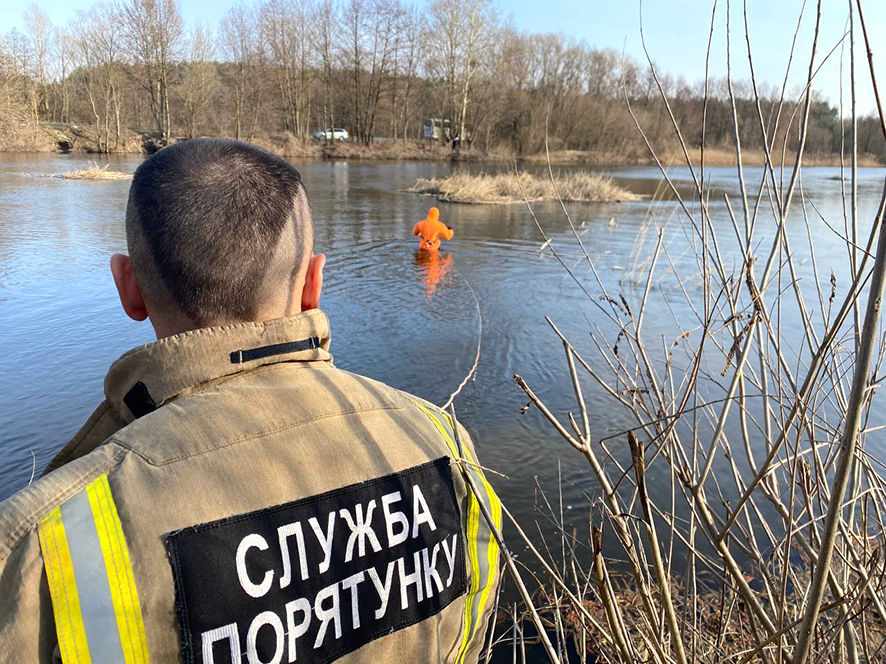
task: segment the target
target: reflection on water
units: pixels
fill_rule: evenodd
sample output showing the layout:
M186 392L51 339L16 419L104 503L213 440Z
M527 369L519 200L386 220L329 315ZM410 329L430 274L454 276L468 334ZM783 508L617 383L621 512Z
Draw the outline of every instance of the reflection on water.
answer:
M434 295L438 285L449 273L452 266L452 257L449 252L442 256L439 251L432 251L416 250L414 256L414 262L419 271L420 280L425 286L424 293L429 298Z
M550 431L534 408L521 415L526 399L512 379L519 372L557 414L575 408L560 345L543 318L547 314L589 360L598 362L587 332L604 324L596 298L601 292L558 205L534 206L561 258L592 296L585 296L544 243L525 206L440 205L441 215L456 230L443 255L416 256L412 228L426 213L430 199L403 192L418 177L440 177L454 167L447 163L358 163L318 161L299 164L314 211L316 249L328 255L322 306L331 320L333 354L337 366L372 377L442 404L472 367L480 329L472 288L482 311L482 352L476 374L454 402L459 416L473 436L483 464L504 474L489 478L517 516L534 516L535 480L555 494L558 478L562 478L564 508L582 533L587 527L586 497L595 491L590 474L579 458ZM21 175L64 172L85 165L90 159L55 155L3 155L0 159L0 353L5 361L0 376L0 499L28 483L34 454L38 471L85 420L101 399L103 378L108 365L127 349L151 340L150 327L131 322L120 310L107 266L108 255L125 249L124 214L128 182L88 182L38 178ZM569 206L578 234L606 290L634 301L641 296L646 282L632 274L632 250L651 220L664 229L669 264L697 273L677 202L639 203ZM841 188L836 169L808 169L802 185L815 197L815 210L807 210L826 292L833 269L842 297L847 283L845 246L817 214L842 224ZM689 279L679 289L658 288L647 306L646 332L671 340L677 323L695 319L684 292L700 292L698 280ZM626 430L635 424L589 381L587 403L595 442ZM882 170L863 172L860 186L862 233L866 233L878 199ZM733 171L724 167L705 174L714 186L737 199L739 194ZM615 174L653 189L658 176L654 167L617 168ZM712 197L709 205L719 232L725 237L734 232L723 202ZM114 170L132 171L141 160L136 157L110 158ZM803 287L814 287L811 261L797 267ZM670 491L668 476L649 477L651 492ZM731 470L725 462L713 468L730 487ZM797 251L806 236L798 203ZM751 182L761 177L759 169L745 169ZM609 451L621 455L616 438ZM676 171L678 184L689 178Z

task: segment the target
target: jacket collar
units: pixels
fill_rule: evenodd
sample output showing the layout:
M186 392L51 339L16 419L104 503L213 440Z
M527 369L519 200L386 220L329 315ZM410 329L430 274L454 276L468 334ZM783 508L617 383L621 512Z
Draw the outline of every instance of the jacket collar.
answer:
M261 322L240 323L193 330L161 339L129 351L111 365L104 383L105 395L112 406L127 423L152 411L173 397L210 381L274 363L297 361L332 361L329 352L330 332L326 315L321 310L311 310L288 317Z

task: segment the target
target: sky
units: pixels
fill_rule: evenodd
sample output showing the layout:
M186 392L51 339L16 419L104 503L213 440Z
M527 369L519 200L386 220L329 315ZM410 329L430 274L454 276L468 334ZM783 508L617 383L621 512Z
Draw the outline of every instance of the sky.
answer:
M580 39L597 48L610 48L640 61L645 61L640 34L641 0L560 0L554 3L542 3L537 0L497 0L496 5L516 28L529 32L556 32ZM660 70L693 83L704 79L705 51L710 29L713 0L646 0L642 5L642 21L648 53ZM803 0L747 0L749 30L757 78L773 86L781 86ZM849 41L847 36L841 49L840 42L847 29L849 0L823 0L820 36L816 67L824 61L813 86L836 106L840 98L841 54L843 62L845 115L849 112L848 80L849 58ZM875 64L879 79L886 81L886 56L876 51L886 35L886 0L866 0L862 5L868 30L875 52ZM807 0L793 65L790 89L795 90L807 71L815 19L815 0ZM179 0L183 15L188 23L205 23L214 27L235 0ZM749 76L743 26L742 0L733 0L731 10L732 57L734 78L747 80ZM856 29L856 64L859 113L866 114L875 111L874 95L871 88L861 31ZM710 69L712 76L723 77L726 72L726 0L719 0L716 13ZM95 3L91 0L38 0L37 4L57 24L63 24ZM22 24L21 15L26 2L0 2L0 33ZM419 6L425 6L421 0L412 0Z

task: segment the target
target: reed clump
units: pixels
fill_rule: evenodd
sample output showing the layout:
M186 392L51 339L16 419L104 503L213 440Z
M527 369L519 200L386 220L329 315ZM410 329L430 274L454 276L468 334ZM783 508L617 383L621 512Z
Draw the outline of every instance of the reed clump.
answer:
M92 166L84 169L73 170L62 174L56 174L49 176L63 179L78 180L131 180L132 174L109 170L109 163L102 167L94 163Z
M638 200L639 196L618 185L608 176L585 172L570 173L557 176L542 177L523 172L488 174L457 173L441 178L420 178L407 191L432 195L444 202L483 204L504 204L561 200L565 202L620 202Z

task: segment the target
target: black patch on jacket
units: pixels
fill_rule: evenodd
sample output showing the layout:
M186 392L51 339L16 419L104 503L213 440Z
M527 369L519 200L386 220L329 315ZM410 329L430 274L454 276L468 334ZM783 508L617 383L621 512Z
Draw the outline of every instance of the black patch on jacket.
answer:
M230 360L232 364L237 364L275 356L285 354L320 348L320 338L315 336L303 340L291 342L287 342L269 345L243 350L237 350L230 353Z
M172 568L183 654L186 662L238 663L257 660L319 664L327 663L376 639L437 614L466 591L464 539L449 459L445 457L404 471L288 503L168 533L164 540Z
M138 380L133 386L123 397L124 404L128 407L131 412L136 419L156 410L156 404L144 383Z

